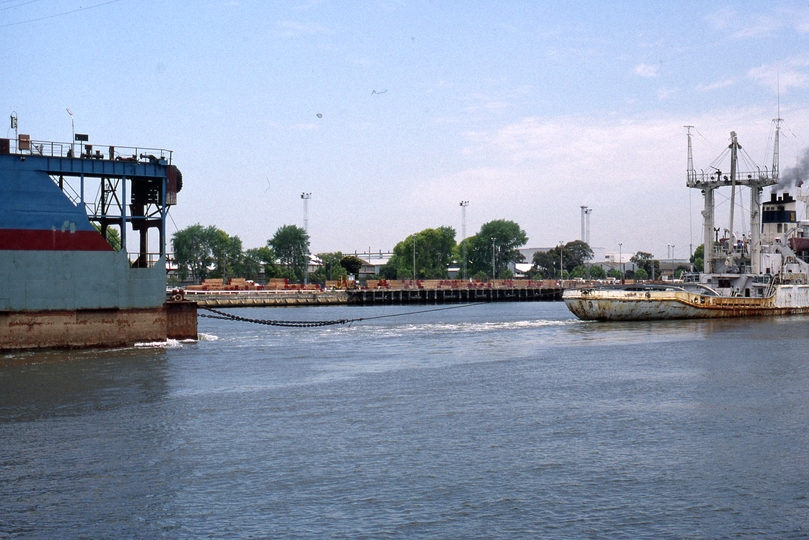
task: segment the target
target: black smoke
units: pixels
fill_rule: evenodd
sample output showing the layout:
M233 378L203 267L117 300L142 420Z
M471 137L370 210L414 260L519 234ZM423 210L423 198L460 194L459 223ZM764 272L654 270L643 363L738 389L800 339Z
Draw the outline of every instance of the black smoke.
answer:
M799 159L797 165L782 172L779 177L778 190L782 191L787 190L792 186L801 187L805 180L809 179L809 148L806 148Z

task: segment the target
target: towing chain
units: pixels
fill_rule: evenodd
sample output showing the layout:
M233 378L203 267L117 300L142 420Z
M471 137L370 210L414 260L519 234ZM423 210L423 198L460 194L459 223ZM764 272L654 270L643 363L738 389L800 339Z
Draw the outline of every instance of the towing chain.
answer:
M286 321L259 319L246 318L224 312L208 307L200 306L199 309L203 309L211 312L215 315L202 314L198 314L199 317L215 319L230 320L272 326L302 328L318 327L353 323L364 320L363 318L351 319L342 319L322 321Z

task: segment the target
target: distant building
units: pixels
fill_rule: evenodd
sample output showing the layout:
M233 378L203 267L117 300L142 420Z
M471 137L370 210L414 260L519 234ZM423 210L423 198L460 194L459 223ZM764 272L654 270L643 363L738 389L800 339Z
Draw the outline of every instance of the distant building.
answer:
M593 264L601 267L607 272L614 269L614 270L626 272L630 271L634 272L636 269L636 265L629 260L635 255L630 252L606 252L605 248L600 248L602 256L598 258L594 257Z
M378 251L370 252L361 252L355 251L353 255L365 262L360 270L358 278L363 278L375 275L379 275L381 273L381 269L391 258L393 254L392 252L384 252L381 250Z

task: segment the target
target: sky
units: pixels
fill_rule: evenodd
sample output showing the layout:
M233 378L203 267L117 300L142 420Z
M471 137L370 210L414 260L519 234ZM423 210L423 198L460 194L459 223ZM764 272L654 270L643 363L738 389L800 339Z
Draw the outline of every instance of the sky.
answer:
M72 138L70 108L77 132L89 134L91 144L169 148L185 182L176 207L171 208L170 233L193 224L214 225L241 239L245 248L263 246L283 224L304 225L304 193L309 193L307 220L312 252L388 251L414 231L451 225L462 239L462 201L470 201L465 212L467 237L491 219L515 220L527 233L529 247L549 247L581 237L581 205L590 206L590 245L614 252L646 251L661 257L687 258L700 242L702 194L686 187L687 141L685 125L692 125L694 166L705 171L727 147L732 130L757 167L771 167L775 118L781 117L780 163L782 171L797 165L809 142L809 6L808 2L712 1L565 2L525 1L304 1L0 0L0 112L19 116L19 131L39 140L67 142ZM728 223L730 191L717 194L717 224ZM749 199L746 193L736 199L742 211ZM737 215L738 232L749 226ZM6 120L6 138L14 134Z

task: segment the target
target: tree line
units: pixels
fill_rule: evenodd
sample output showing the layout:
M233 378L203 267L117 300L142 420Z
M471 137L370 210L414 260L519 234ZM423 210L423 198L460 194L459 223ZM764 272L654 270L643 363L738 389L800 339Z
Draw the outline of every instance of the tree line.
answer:
M361 259L338 251L315 254L321 263L314 272L307 274L310 239L306 231L295 225L282 225L263 247L244 249L238 236L232 236L214 226L196 224L173 233L172 242L180 280L199 282L205 279L238 277L255 280L259 278L286 278L293 282L309 281L315 283L344 279L350 274L357 275L363 264ZM390 259L378 272L381 279L447 279L449 266L458 266L460 278L465 268L467 277L474 279L513 278L512 265L526 260L519 250L528 240L525 232L516 222L500 219L483 224L479 232L457 243L455 230L448 226L426 229L410 235L395 245ZM534 279L548 279L630 277L613 268L608 275L600 266L586 264L594 255L588 243L576 240L533 255L532 266L527 276ZM659 264L650 253L639 252L630 260L638 267L634 272L635 279L644 279L653 274L659 276Z

